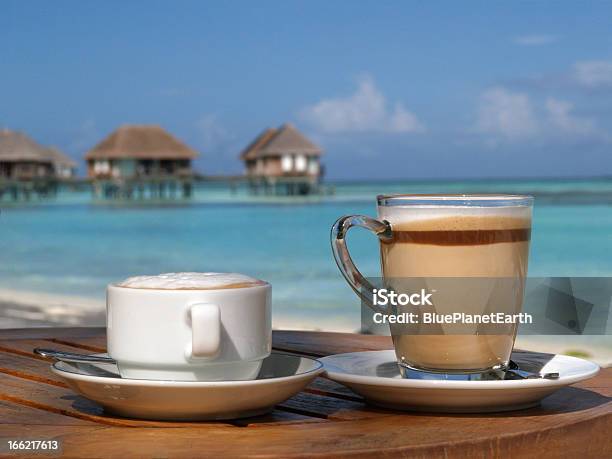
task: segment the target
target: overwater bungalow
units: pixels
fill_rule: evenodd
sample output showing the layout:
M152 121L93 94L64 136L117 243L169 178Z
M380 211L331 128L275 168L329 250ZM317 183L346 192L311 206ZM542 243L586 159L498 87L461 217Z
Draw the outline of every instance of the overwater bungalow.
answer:
M159 126L153 125L123 125L86 153L88 176L93 179L94 193L97 198L148 199L164 199L178 197L186 198L191 195L193 174L192 160L199 156L197 152Z
M13 131L3 128L0 132L0 199L8 198L14 201L23 200L28 200L33 197L39 198L54 195L57 191L58 182L63 179L68 178L74 171L76 164L57 149L44 147L22 132Z
M255 193L260 193L278 195L304 195L318 192L323 169L320 163L320 157L323 151L291 124L287 123L278 128L269 128L264 131L240 153L240 158L244 163L251 190Z
M55 147L47 147L47 153L51 159L53 163L53 167L55 172L56 177L63 179L68 179L76 177L77 163L65 154Z
M40 145L24 133L4 129L0 131L0 178L11 180L31 180L39 178L50 178L54 176L53 162L46 149Z

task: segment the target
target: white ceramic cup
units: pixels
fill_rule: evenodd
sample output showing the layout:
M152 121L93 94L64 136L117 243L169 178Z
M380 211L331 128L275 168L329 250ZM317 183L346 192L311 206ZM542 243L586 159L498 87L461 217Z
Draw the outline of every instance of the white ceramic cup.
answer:
M202 381L254 379L258 375L263 359L271 354L271 284L263 284L241 288L197 289L180 289L176 290L122 287L111 283L107 288L107 346L109 356L116 360L122 377L138 379Z

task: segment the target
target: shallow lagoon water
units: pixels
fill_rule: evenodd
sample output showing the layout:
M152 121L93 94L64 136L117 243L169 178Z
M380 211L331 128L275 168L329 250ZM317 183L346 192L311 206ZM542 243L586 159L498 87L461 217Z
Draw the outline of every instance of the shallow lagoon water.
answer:
M327 321L359 322L359 302L340 275L331 256L329 237L330 227L339 216L357 213L376 216L375 195L381 193L458 193L477 192L534 193L536 198L529 271L532 276L612 276L612 180L532 181L421 182L349 183L334 184L335 195L310 198L273 198L248 196L244 189L232 194L224 184L201 185L190 203L151 206L93 204L88 193L64 192L54 202L2 207L0 218L0 287L14 289L103 298L106 284L134 275L181 271L216 271L239 272L270 281L273 285L274 315L290 319L316 318L323 330ZM376 239L365 231L354 230L349 237L349 246L360 269L367 275L379 276L378 247Z

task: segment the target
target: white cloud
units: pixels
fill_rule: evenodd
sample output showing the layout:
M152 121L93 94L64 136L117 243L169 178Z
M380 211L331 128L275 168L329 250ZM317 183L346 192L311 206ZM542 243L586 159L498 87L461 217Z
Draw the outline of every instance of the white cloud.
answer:
M201 146L206 150L218 149L228 142L232 137L229 133L219 122L215 114L206 114L195 122L195 126L199 137Z
M580 84L586 87L591 88L607 87L612 86L612 61L600 60L593 60L589 61L583 61L574 63L573 75L574 79Z
M545 107L548 115L548 119L552 126L552 127L562 129L565 134L572 134L587 135L597 132L593 120L576 116L571 113L574 105L569 102L553 98L548 98L545 103Z
M544 34L536 34L532 35L526 35L515 37L513 40L514 43L521 46L540 46L555 43L558 39L558 37L554 35Z
M602 60L592 60L576 61L570 67L558 72L554 73L537 74L526 77L515 78L508 81L516 87L523 87L530 90L550 90L579 89L589 91L604 89L608 90L612 89L612 60Z
M301 110L299 114L300 118L314 126L317 130L330 133L337 132L380 132L413 133L423 132L425 128L415 114L405 108L401 102L395 102L393 109L388 109L386 98L378 88L372 78L366 76L360 80L357 90L351 95L347 97L324 99L317 103Z
M503 137L509 140L514 140L528 137L536 133L539 129L529 96L523 93L513 92L501 87L495 87L487 90L481 95L477 115L475 130L482 133Z
M568 139L589 138L607 142L611 140L609 136L597 127L594 120L573 114L574 106L571 102L551 97L544 100L540 98L532 100L526 93L514 92L502 87L494 87L483 92L478 105L476 123L472 131L485 135L485 140L489 143L496 144L501 140L514 142L519 141L548 141L560 138Z

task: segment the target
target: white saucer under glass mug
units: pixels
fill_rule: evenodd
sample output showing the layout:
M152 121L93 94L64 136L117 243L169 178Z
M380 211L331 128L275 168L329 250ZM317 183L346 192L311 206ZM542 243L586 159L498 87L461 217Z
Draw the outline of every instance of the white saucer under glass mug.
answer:
M379 236L382 280L385 285L408 285L418 279L418 285L430 287L433 293L433 305L429 310L439 314L464 313L474 315L494 313L521 313L528 259L533 197L517 195L386 195L377 197L378 219L360 215L345 216L337 220L332 229L331 238L333 255L342 274L364 304L376 312L387 314L392 310L373 304L373 293L376 286L361 274L352 261L346 245L346 234L354 225L365 228ZM389 324L399 368L438 373L473 373L507 369L519 324L500 325L493 333L490 326L474 325L440 325L437 329L417 324Z
M192 381L246 380L256 378L263 360L271 354L271 285L260 280L257 285L235 288L191 289L165 289L124 287L112 284L107 287L107 346L109 356L116 361L121 376L125 378L161 380Z

